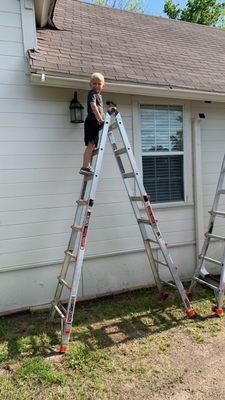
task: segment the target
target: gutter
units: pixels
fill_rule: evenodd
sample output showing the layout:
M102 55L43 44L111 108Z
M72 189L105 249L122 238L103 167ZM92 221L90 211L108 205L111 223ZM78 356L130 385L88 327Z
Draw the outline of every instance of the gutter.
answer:
M149 96L162 97L181 99L201 101L206 101L225 102L225 93L195 90L189 89L181 89L169 86L160 87L158 86L145 85L123 82L106 82L106 91L111 93L128 94ZM31 72L31 77L30 79L32 84L40 86L55 87L61 87L65 88L89 90L89 78L82 78L66 77L48 74L41 72Z

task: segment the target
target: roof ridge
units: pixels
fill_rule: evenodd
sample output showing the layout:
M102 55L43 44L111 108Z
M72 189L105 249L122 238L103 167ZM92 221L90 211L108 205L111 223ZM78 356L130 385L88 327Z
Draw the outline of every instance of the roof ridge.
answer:
M92 3L89 2L84 0L72 0L72 1L80 3L89 5L95 7L103 8L105 9L109 9L114 12L123 13L129 13L133 15L139 15L151 18L154 18L166 21L170 23L181 24L186 24L191 25L200 29L210 29L222 32L225 32L225 29L215 27L207 25L200 24L192 22L184 21L176 19L172 19L162 16L152 15L147 13L143 13L126 10L122 9L114 8L109 6Z

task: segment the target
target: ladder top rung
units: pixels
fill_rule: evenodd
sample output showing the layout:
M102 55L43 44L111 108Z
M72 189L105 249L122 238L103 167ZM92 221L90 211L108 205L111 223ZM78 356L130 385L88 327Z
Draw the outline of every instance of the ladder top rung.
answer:
M114 151L114 153L117 157L118 156L122 154L127 153L127 151L126 147L122 148L121 148Z
M210 238L212 238L220 240L225 240L225 237L219 236L220 235L208 234L207 232L207 236Z
M200 259L201 258L207 261L214 263L214 264L222 266L224 264L220 261L216 260L209 257L204 256L200 255Z
M142 201L143 203L143 197L141 196L130 196L130 200L133 201Z
M124 179L129 178L134 178L136 176L134 172L131 172L127 173L123 173L122 176Z
M225 194L225 189L220 189L220 191L219 189L217 193L220 194Z

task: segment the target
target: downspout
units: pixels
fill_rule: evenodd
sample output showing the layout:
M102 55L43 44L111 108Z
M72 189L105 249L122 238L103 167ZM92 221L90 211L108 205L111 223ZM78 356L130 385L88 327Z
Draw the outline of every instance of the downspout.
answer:
M201 132L201 120L206 118L204 114L199 114L199 116L193 118L192 132L193 138L193 172L194 194L194 208L195 228L196 250L196 260L201 251L204 239L204 220L203 197L202 164L202 155Z

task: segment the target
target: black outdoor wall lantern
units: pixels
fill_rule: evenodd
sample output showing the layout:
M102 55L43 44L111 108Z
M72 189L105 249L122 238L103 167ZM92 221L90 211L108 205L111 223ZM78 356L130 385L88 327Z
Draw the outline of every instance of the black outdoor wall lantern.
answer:
M77 98L77 92L74 92L74 98L71 100L70 105L70 117L71 123L83 123L84 121L84 107L79 102Z

